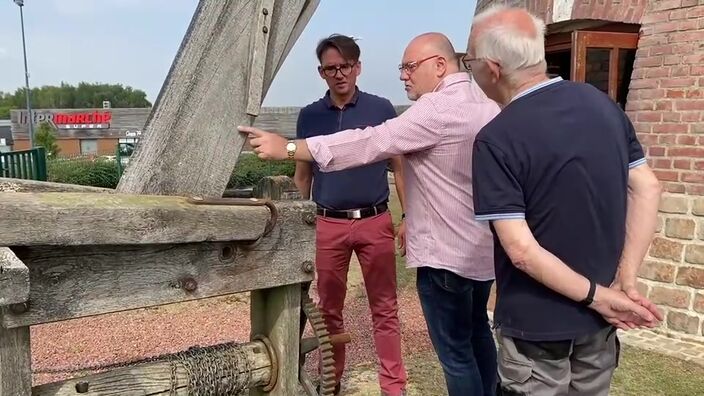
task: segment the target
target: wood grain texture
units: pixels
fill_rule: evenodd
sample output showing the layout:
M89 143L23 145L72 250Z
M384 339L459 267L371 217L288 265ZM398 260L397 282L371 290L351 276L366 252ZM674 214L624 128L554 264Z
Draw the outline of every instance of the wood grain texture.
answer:
M246 137L236 130L236 125L251 125L252 119L246 113L246 109L253 27L257 19L257 0L241 1L203 0L199 4L153 109L146 123L142 137L117 188L119 192L170 195L194 194L210 197L220 197L224 191L230 174L236 163ZM277 0L272 12L262 97L264 97L283 55L283 50L292 39L291 34L307 2L303 0Z
M29 395L31 391L32 379L31 362L30 331L29 327L23 327L12 329L5 329L0 326L0 396L20 396Z
M250 396L270 395L275 396L288 396L297 394L299 388L298 373L300 339L299 328L300 321L301 285L297 284L283 287L253 291L251 295L251 327L252 337L263 335L267 337L276 352L278 371L274 388L267 392L260 388L250 390Z
M29 296L29 269L16 256L8 247L0 247L0 306L26 302Z
M115 369L106 372L74 378L68 380L45 384L32 388L32 396L76 396L76 384L83 383L87 384L88 391L80 394L86 395L115 396L119 395L130 396L157 395L161 394L168 395L172 385L172 369L170 361L155 361L157 362L141 363L133 366ZM260 340L240 345L246 354L251 372L250 388L268 383L271 373L271 362L264 344ZM187 395L187 388L188 376L185 366L176 360L176 369L175 374L177 395Z
M115 190L103 188L71 184L48 182L10 178L0 178L0 192L93 192L108 193L115 192Z
M29 308L25 313L17 313L4 308L2 322L5 327L16 327L185 301L284 285L312 281L313 275L303 270L303 263L314 261L315 226L306 222L314 218L314 205L307 201L277 202L280 214L279 221L270 234L253 246L230 243L202 243L167 245L34 247L13 247L14 254L29 268L30 283Z
M3 215L0 230L0 246L75 245L109 245L183 243L209 241L254 241L262 235L271 216L269 209L264 206L196 205L187 202L185 197L129 194L77 193L0 193L0 211ZM253 201L244 200L247 204Z

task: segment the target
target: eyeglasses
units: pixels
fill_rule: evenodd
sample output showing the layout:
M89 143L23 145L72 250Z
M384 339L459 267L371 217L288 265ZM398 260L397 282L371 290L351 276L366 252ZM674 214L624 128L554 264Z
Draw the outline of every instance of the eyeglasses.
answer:
M438 57L440 57L440 55L435 55L416 61L411 61L404 63L400 64L398 67L399 71L404 72L404 71L409 74L413 73L420 65L422 63L428 60Z
M466 54L461 60L466 70L470 71L472 70L470 62L475 61L481 60L481 58L477 58L475 57L471 58L467 58L466 56Z
M348 63L340 65L336 65L320 66L318 68L323 74L329 77L335 77L339 71L344 78L349 75L353 67L358 63L356 62L352 63Z

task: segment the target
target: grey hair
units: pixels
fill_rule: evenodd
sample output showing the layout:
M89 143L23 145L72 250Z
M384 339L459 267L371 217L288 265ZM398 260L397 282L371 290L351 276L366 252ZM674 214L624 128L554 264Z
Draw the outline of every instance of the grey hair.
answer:
M490 59L500 64L508 79L512 79L516 73L529 69L540 68L543 73L546 69L544 39L546 29L545 23L539 18L529 13L532 21L535 34L530 34L511 24L491 23L481 29L480 34L474 38L475 57ZM477 26L485 22L491 17L500 12L516 8L503 5L496 5L476 15L472 25Z

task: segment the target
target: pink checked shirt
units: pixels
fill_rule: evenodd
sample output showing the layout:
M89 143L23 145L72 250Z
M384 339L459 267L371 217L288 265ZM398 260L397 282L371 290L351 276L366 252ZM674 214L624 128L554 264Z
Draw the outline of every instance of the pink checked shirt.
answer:
M322 171L337 171L383 160L403 153L406 196L406 240L407 266L412 267L424 266L448 270L470 279L479 280L494 280L493 261L493 240L487 223L474 220L471 159L474 139L481 128L499 113L499 107L487 97L475 83L471 82L467 73L461 72L446 76L434 91L426 94L401 115L378 126L344 131L329 135L306 138L309 150Z

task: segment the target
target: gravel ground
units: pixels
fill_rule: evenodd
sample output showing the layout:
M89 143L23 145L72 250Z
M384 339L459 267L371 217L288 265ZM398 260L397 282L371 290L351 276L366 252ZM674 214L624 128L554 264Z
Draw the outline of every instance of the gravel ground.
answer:
M36 326L31 328L34 385L65 379L77 374L44 372L51 370L127 362L187 349L195 345L205 346L233 341L243 342L248 340L250 327L248 295L244 294L99 316ZM354 281L357 264L352 264L350 274L351 285L347 297L345 312L346 327L352 336L352 342L348 346L348 368L367 364L375 370L376 359L371 335L372 325L367 300L359 280ZM432 351L417 295L414 289L401 290L399 297L400 317L402 324L404 356Z

